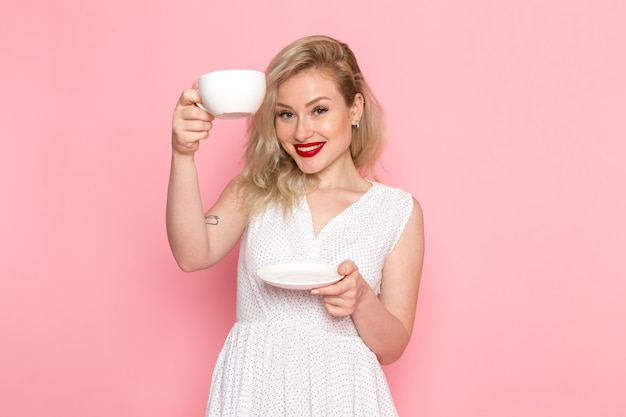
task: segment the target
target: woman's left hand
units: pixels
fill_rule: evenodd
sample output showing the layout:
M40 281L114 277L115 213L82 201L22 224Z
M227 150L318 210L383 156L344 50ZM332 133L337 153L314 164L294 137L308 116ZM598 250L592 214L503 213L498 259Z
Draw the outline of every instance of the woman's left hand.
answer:
M361 275L356 265L353 261L348 260L341 263L338 267L338 273L345 277L336 283L323 287L314 289L310 292L321 296L326 309L331 316L338 317L345 317L353 314L362 298L368 291L372 292L371 288Z

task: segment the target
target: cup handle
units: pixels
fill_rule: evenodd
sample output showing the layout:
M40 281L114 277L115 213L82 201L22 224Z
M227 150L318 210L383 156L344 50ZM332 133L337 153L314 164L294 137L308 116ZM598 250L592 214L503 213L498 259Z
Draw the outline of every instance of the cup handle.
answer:
M195 103L196 106L201 109L210 114L210 112L201 104L203 103Z

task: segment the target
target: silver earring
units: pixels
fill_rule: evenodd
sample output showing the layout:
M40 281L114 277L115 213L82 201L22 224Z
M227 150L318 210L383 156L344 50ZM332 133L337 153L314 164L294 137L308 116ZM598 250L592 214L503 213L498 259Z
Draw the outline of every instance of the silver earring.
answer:
M358 129L360 125L359 121L357 121L355 125L357 129Z

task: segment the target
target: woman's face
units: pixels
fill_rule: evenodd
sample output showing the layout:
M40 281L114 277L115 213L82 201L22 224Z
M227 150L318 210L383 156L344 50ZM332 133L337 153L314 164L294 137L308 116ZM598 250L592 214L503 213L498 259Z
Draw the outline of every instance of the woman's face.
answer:
M352 134L352 125L361 118L363 97L358 93L353 104L348 107L331 78L322 72L305 71L290 77L278 87L275 123L277 135L284 150L292 157L303 172L310 174L325 172L335 172L341 175L343 166L353 166L349 150Z

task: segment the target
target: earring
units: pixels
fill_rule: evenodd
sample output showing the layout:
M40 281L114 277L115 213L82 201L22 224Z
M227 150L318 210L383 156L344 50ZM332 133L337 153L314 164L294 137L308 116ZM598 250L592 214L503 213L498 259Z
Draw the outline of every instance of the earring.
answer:
M360 125L359 121L357 121L355 125L357 129L358 129Z

